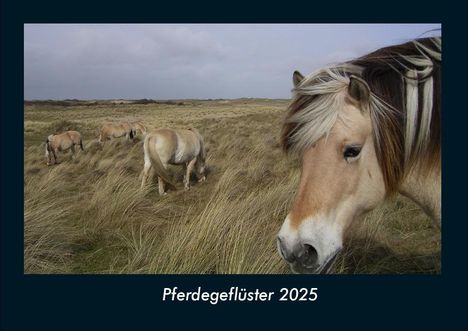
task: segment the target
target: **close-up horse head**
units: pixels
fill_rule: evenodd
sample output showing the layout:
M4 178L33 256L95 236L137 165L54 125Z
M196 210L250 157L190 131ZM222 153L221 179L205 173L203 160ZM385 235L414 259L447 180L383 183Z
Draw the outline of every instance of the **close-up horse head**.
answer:
M350 62L326 67L306 77L296 71L293 75L293 97L282 130L282 144L285 151L297 153L302 160L301 176L292 206L278 234L277 243L279 253L295 272L312 273L323 271L343 247L343 237L354 220L373 209L396 191L415 201L436 222L440 222L440 82L441 38L426 38L391 47L384 48Z

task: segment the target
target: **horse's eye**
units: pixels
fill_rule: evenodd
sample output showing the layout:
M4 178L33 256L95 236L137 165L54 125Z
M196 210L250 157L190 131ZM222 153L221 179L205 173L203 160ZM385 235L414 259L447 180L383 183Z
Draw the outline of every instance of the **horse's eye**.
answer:
M347 160L355 158L360 154L362 146L353 145L349 145L351 146L346 146L343 154L346 161Z

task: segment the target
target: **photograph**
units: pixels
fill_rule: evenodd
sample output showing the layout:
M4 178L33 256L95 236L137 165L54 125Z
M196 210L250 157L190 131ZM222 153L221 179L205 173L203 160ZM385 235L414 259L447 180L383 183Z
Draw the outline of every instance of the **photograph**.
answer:
M373 275L442 274L441 185L441 101L442 23L331 24L220 24L24 23L24 275L49 274L251 275Z

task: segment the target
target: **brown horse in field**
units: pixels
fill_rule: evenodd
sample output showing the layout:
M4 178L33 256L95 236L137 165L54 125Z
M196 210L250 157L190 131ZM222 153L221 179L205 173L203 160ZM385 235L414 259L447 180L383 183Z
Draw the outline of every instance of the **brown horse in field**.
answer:
M144 187L148 178L155 172L158 177L159 193L161 195L165 194L165 186L168 185L175 190L175 186L171 181L167 173L166 169L169 164L176 165L181 165L185 168L184 183L185 189L189 189L190 174L194 170L200 182L205 180L205 165L206 153L204 145L204 141L198 130L193 128L189 129L166 129L159 129L146 135L144 142L144 168L142 172L142 182L141 187Z
M61 134L53 135L49 135L46 141L46 149L45 153L47 160L47 165L51 165L52 157L54 158L54 164L58 163L57 159L57 155L58 151L66 151L71 149L73 158L75 155L75 146L79 145L82 151L84 150L82 140L81 134L76 131L67 131Z
M112 124L106 124L102 127L100 131L99 142L103 143L108 140L125 136L127 140L134 139L134 132L131 124L127 122L122 123Z
M439 225L441 220L441 59L441 37L419 39L399 45L387 47L351 61L323 68L305 77L298 72L293 73L293 98L283 126L282 145L285 150L298 153L302 158L302 172L295 199L279 233L277 239L278 252L290 265L293 271L309 273L319 272L328 266L343 246L343 238L352 221L374 208L397 191L413 200Z

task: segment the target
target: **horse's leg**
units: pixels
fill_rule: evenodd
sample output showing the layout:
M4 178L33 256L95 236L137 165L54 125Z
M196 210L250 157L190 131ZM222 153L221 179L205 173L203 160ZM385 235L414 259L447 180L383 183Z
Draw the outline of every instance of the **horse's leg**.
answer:
M70 147L72 154L72 160L75 159L75 147L72 143L72 146Z
M188 165L189 162L184 162L182 165L183 169L183 174L184 172L183 178L183 182L185 187L186 177L186 173Z
M187 191L190 187L190 176L194 166L196 162L196 158L189 162L187 166L185 179L184 182L184 186Z
M100 136L101 144L104 144L107 140L111 140L111 137L112 135L105 132L103 134L102 132Z
M164 180L160 177L158 175L158 182L159 194L162 195L166 195L167 193L165 191L165 185Z
M148 163L145 162L143 171L142 172L142 178L141 189L143 189L145 187L147 179L148 179L149 173L152 167L151 163L148 162Z
M54 164L58 164L59 163L57 157L58 149L54 148L56 149L52 149L52 151L54 159Z
M49 151L49 144L47 141L45 148L45 155L47 159L47 166L50 166L51 164L51 153Z

